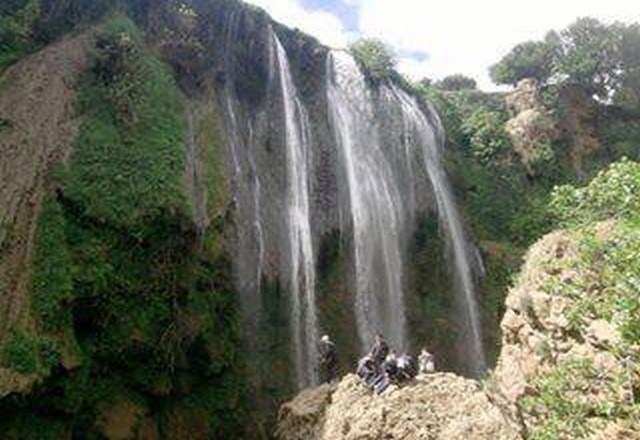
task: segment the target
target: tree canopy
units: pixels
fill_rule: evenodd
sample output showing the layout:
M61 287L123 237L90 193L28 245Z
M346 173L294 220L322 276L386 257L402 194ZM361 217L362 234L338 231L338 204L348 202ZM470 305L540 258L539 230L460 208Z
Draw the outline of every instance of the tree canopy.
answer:
M621 23L605 24L593 18L581 18L560 32L551 32L541 41L531 41L519 44L490 69L491 79L498 84L515 84L523 78L534 78L544 85L553 82L576 84L591 94L603 99L609 99L619 91L623 85L629 83L628 78L637 74L640 69L640 27L636 25L625 25Z
M451 91L455 91L471 89L476 89L477 85L476 81L474 79L461 74L454 74L445 77L435 83L435 87L436 87L442 90Z
M490 74L491 78L495 83L516 85L519 80L526 78L534 78L542 82L551 76L552 72L553 53L555 49L554 36L550 35L544 40L539 42L531 41L519 44L512 49L501 61L490 68Z

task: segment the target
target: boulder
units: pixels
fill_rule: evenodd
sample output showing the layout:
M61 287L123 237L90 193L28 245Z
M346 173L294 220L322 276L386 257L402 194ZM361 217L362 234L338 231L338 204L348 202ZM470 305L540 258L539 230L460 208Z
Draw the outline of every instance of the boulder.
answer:
M383 440L394 439L417 440L514 440L522 438L510 408L499 404L478 382L448 373L438 373L429 375L421 375L411 383L400 387L392 386L380 395L375 393L354 375L348 375L334 387L322 387L304 391L280 409L277 436L280 440Z

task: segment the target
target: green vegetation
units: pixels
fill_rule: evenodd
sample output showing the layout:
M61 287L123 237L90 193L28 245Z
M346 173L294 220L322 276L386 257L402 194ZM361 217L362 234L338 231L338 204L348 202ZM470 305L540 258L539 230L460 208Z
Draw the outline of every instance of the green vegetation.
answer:
M81 112L93 116L84 125L76 141L76 153L72 160L66 191L69 197L82 205L86 215L122 227L136 227L148 217L158 216L162 211L187 215L188 211L185 198L181 191L181 173L184 168L183 138L184 128L183 115L176 86L167 69L157 60L140 49L140 37L129 21L119 19L112 22L97 38L95 61L93 72L94 80L88 85L80 105Z
M640 216L640 163L626 160L612 164L609 168L599 173L587 187L577 188L567 185L559 187L554 190L551 206L553 211L563 225L567 226L583 224L587 224L612 218L630 218Z
M584 187L564 186L555 190L552 198L551 209L563 226L569 226L580 241L579 252L561 267L547 267L548 273L568 268L576 275L568 282L552 276L544 288L551 294L563 296L572 301L567 316L571 330L578 335L586 335L588 323L598 319L608 322L620 331L621 341L608 349L624 368L600 371L584 360L565 361L549 371L534 378L535 391L521 401L522 409L536 420L531 439L546 440L561 438L586 438L611 421L622 421L623 425L635 431L639 428L640 404L634 394L640 385L640 372L636 369L640 362L640 352L636 349L640 343L640 323L637 318L640 311L640 215L639 204L640 164L625 160L610 166ZM615 218L604 225L598 222Z
M637 92L632 92L640 69L640 57L637 56L640 49L640 27L636 25L626 25L619 23L608 25L591 18L581 18L561 32L550 32L543 41L523 43L517 46L498 63L491 68L492 79L499 84L515 84L520 80L526 78L535 78L544 84L550 83L573 84L585 90L589 96L595 95L604 101L616 94L620 93L621 98L630 96L637 97Z
M492 66L490 70L490 74L493 81L498 84L510 84L515 86L520 80L527 78L534 78L540 82L544 82L552 75L553 67L552 67L554 52L554 39L552 35L548 35L544 41L538 42L531 41L519 44L512 49L500 62Z
M69 327L71 323L70 305L73 299L73 289L69 255L65 245L65 222L62 209L56 200L49 198L44 203L38 222L37 235L33 259L33 270L31 290L32 294L32 306L44 330L48 332L54 332Z
M39 3L35 0L9 0L4 2L0 6L0 71L18 59L30 50L31 27L39 13Z
M535 395L525 397L522 403L524 410L539 418L529 438L533 440L580 439L588 438L597 429L603 429L608 421L628 418L638 410L613 391L620 383L624 383L626 378L611 372L601 372L588 361L576 359L563 362L550 373L537 379L534 384L537 391ZM608 399L604 401L592 398L595 392L609 392Z
M8 341L3 348L0 358L2 364L5 366L23 374L35 374L41 369L40 350L40 345L39 340L30 334L23 330L15 330L10 336Z
M390 48L381 41L376 39L368 38L364 38L356 41L349 46L349 51L353 56L363 67L368 76L375 81L379 81L391 78L395 73L395 69L396 61Z
M117 16L101 27L96 37L92 66L83 81L77 106L84 118L67 168L55 173L56 195L46 198L38 222L33 260L32 303L38 336L16 333L3 350L2 364L24 374L38 374L40 382L29 396L9 396L0 400L0 431L10 439L39 438L37 433L51 431L53 439L72 435L82 437L94 432L101 410L119 402L131 401L145 410L161 430L171 429L172 413L182 410L206 426L212 438L236 438L243 425L245 392L235 299L231 278L231 268L222 244L221 216L225 215L227 199L224 173L220 173L221 135L218 129L204 128L215 123L215 106L206 115L212 119L194 123L200 161L204 161L208 215L213 225L203 232L195 224L183 185L185 124L179 89L166 68L144 45L138 30L128 19Z
M489 163L495 160L502 154L510 148L511 144L505 131L504 126L506 122L506 116L504 112L490 111L483 109L477 109L464 121L461 127L463 134L469 138L469 145L474 156L482 163Z
M476 89L477 85L476 81L474 79L461 74L453 74L446 77L439 81L435 82L434 86L442 90L451 91L467 90L471 90Z
M55 1L41 0L4 0L0 6L0 72L17 60L26 55L33 52L79 26L84 26L95 21L121 1L119 0L59 0ZM127 2L123 2L125 6L129 6Z

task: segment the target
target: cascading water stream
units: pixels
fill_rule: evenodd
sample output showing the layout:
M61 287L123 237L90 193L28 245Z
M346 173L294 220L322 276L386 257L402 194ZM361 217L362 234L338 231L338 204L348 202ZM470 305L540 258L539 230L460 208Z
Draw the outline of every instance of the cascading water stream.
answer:
M355 314L362 351L367 349L377 331L383 332L393 346L402 349L407 348L406 333L406 322L403 287L403 267L400 241L405 224L404 205L392 168L383 150L374 113L372 98L364 77L354 59L343 52L331 52L328 60L327 91L328 103L337 143L341 152L347 179L352 231L355 266Z
M275 49L275 65L277 75L270 75L271 79L278 77L284 113L286 153L287 157L287 206L288 240L290 264L290 287L292 303L292 328L296 362L297 382L299 388L316 383L318 378L317 363L318 330L315 291L315 262L310 221L309 184L310 153L311 153L309 120L306 110L300 100L292 78L286 53L276 34L272 32L272 38Z
M439 146L444 138L442 127L434 111L435 122L430 122L420 108L416 100L397 87L393 87L393 91L403 109L403 113L415 130L422 148L424 164L435 193L440 221L444 228L453 256L455 279L460 302L464 305L464 312L466 316L469 338L467 350L471 360L470 365L472 374L479 376L487 369L482 340L481 326L474 285L472 263L476 257L475 248L467 241L457 207L443 165Z
M413 170L414 158L419 158L434 191L440 220L452 257L456 290L467 332L464 344L470 372L478 376L486 369L479 315L474 291L473 266L475 248L466 239L459 214L444 169L439 148L443 138L441 125L433 111L434 121L429 120L414 98L393 85L379 85L378 94L385 99L375 101L372 91L354 59L346 53L334 50L328 58L327 94L331 120L344 164L351 217L355 266L355 309L360 339L364 350L370 342L375 331L381 330L395 347L406 348L406 324L403 285L402 239L413 225L409 220L416 210L415 191L417 174ZM401 131L388 146L381 141L380 108L388 112L390 108L396 108L401 117L401 123L396 125ZM393 166L389 154L404 158ZM409 178L409 184L400 190L400 180Z
M262 267L264 263L264 234L262 226L261 207L261 202L260 200L262 188L256 164L253 155L249 155L249 163L251 172L253 179L253 200L255 216L253 223L255 236L258 248L258 259L255 270L256 270L255 283L254 288L259 295L261 293L262 279ZM253 125L249 122L248 126L249 140L249 149L253 149L254 139Z

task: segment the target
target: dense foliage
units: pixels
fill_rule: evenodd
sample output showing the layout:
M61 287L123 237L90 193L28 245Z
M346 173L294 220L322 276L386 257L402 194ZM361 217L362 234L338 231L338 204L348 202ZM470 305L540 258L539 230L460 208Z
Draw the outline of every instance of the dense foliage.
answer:
M521 79L528 78L534 78L541 82L545 81L552 75L554 48L553 37L549 36L542 42L531 41L519 44L512 49L500 62L492 66L490 70L491 77L494 82L498 84L507 84L516 85Z
M534 379L535 392L524 398L521 407L537 420L531 438L538 440L547 440L561 438L589 438L597 430L603 429L609 422L616 421L635 432L639 429L640 403L634 393L640 385L640 353L637 349L640 344L640 258L640 191L640 164L626 160L610 166L584 187L564 186L554 192L551 205L552 210L565 226L571 227L573 232L580 240L579 250L567 265L575 276L569 281L551 276L545 287L550 294L567 297L571 302L567 317L570 328L577 335L587 334L587 325L597 319L613 324L620 331L621 341L608 349L624 369L597 370L592 364L578 358L567 360ZM596 400L589 396L599 393L607 398ZM547 267L549 273L565 268Z
M0 6L0 70L4 67L10 64L29 50L31 39L31 27L39 12L39 6L37 0L11 0L2 3Z
M519 80L530 77L538 79L542 83L568 83L580 86L590 95L598 96L601 100L606 100L619 93L628 95L634 88L640 66L640 27L636 25L625 25L620 23L604 24L593 18L581 18L567 28L558 33L550 32L543 41L533 41L520 44L490 69L492 78L498 84L516 84Z
M474 79L461 74L454 74L445 77L440 80L435 82L434 86L440 89L450 91L455 91L469 89L476 89L477 85L476 81Z
M640 163L624 160L612 165L607 169L599 173L588 186L580 188L568 185L558 187L554 191L551 203L552 210L564 226L574 225L606 220L612 218L631 218L640 216Z
M369 77L377 81L389 78L393 75L396 61L390 48L381 41L377 39L369 38L365 38L356 41L349 46L349 51L353 56L364 68Z
M111 28L97 37L95 62L90 84L80 105L83 113L95 116L88 120L76 141L76 150L69 173L68 195L84 207L86 215L117 225L132 227L150 217L158 216L162 212L187 213L186 200L181 191L181 173L184 168L183 141L184 123L177 88L167 69L156 59L141 51L139 37L129 21L112 22Z

